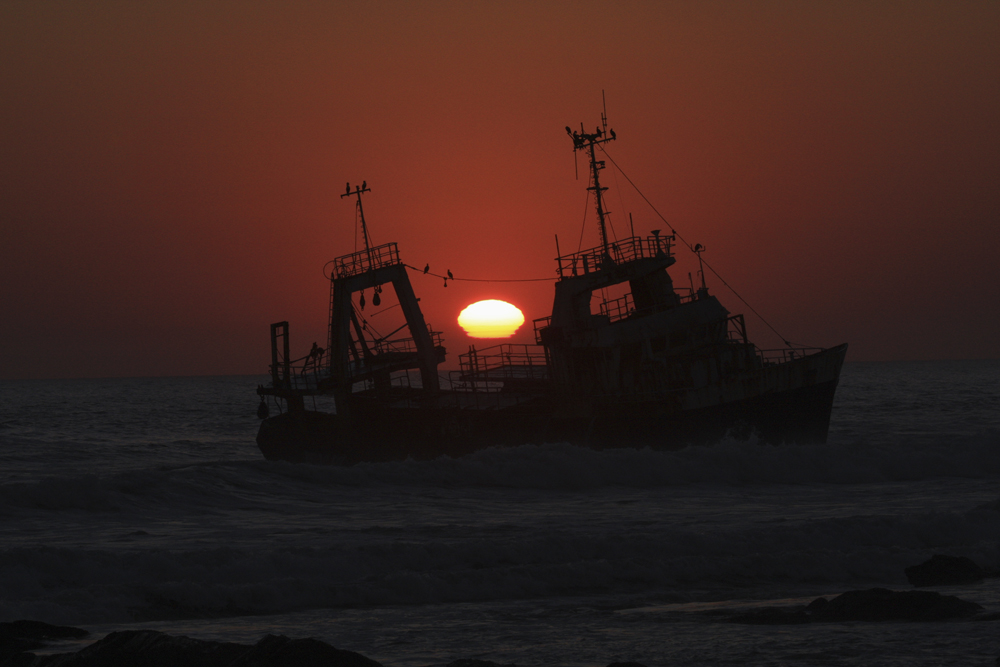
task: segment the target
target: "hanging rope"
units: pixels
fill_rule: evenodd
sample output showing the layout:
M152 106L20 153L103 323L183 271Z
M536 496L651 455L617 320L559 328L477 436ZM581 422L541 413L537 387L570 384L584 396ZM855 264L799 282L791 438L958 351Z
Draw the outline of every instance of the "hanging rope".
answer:
M616 168L663 222L670 228L672 234L676 236L693 254L695 248L681 236L672 225L656 208L614 160L603 146L598 146ZM708 262L702 259L703 265L709 269L720 281L727 288L752 312L788 347L794 346L783 336L731 286L725 280Z

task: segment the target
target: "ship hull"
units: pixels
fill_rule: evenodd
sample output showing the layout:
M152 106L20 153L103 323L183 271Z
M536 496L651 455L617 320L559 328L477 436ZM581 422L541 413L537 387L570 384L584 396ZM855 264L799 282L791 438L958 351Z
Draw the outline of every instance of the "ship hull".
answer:
M530 443L565 442L596 448L630 448L677 449L688 445L718 442L726 437L769 443L825 443L833 401L846 345L795 361L713 383L710 390L650 399L596 403L575 397L542 396L504 410L466 410L449 407L389 408L376 403L353 405L350 425L342 416L310 411L286 413L263 420L256 439L266 459L327 464L349 465L364 461L423 460L446 456L458 457L492 446L513 446Z

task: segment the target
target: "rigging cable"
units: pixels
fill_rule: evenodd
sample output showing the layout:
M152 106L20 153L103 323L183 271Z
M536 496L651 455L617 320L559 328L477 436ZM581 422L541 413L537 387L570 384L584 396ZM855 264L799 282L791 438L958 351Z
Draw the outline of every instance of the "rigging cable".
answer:
M408 264L402 263L406 267L417 272L421 275L429 275L438 278L450 281L484 282L488 283L493 282L528 282L555 281L558 277L544 278L514 279L485 279L463 278L449 277L445 275L440 275L429 271L425 273L423 270Z
M612 173L615 179L616 185L616 190L618 194L622 209L623 214L627 214L628 208L625 204L623 194L623 190L620 186L617 176L618 171L613 169ZM630 222L630 232L633 225Z
M693 246L689 243L678 233L674 227L656 208L614 160L603 146L598 146L616 168L636 191L646 202L661 220L671 229L671 233L677 236L691 252L695 252ZM783 336L732 287L725 280L708 262L702 259L704 266L710 269L715 276L769 328L788 347L794 346Z
M398 307L402 304L397 302L397 303L370 314L369 317L374 317L394 308Z
M585 203L583 219L581 226L581 233L578 245L578 252L582 251L582 243L584 235L586 222L587 214L589 207L589 192L587 192L585 198Z
M368 321L364 316L363 312L356 306L352 300L351 305L358 320L362 325L362 330L368 332L372 337L372 342L374 343L378 340L375 336L382 336Z

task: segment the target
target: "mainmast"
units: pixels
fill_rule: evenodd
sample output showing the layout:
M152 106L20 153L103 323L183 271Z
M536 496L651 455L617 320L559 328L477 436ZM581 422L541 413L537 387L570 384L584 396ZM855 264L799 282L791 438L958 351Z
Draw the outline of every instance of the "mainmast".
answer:
M586 189L595 192L596 204L602 252L604 258L610 258L609 245L606 226L606 217L609 212L605 211L603 201L603 192L609 188L600 186L599 177L599 171L605 168L605 161L596 159L596 146L617 139L614 130L608 130L606 114L602 112L601 119L603 128L599 127L592 133L588 133L584 130L582 122L579 132L571 130L567 125L566 130L573 140L574 144L574 151L585 150L589 152L592 186Z

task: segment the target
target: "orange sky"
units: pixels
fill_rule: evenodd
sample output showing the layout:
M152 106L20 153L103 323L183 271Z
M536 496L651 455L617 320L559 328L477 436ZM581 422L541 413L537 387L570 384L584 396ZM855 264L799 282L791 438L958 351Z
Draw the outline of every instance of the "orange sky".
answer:
M298 354L325 338L329 288L320 271L326 260L354 250L354 209L339 197L346 181L369 183L366 210L375 242L398 241L404 262L461 277L514 278L554 276L554 233L566 251L578 248L587 181L574 179L572 146L563 128L599 122L602 88L618 139L608 151L686 239L707 245L706 259L788 339L814 345L852 344L849 360L997 357L1000 331L1000 3L683 3L639 2L269 3L2 3L0 14L0 378L265 373L270 322L287 319ZM551 283L449 283L418 275L412 279L428 320L445 334L451 362L472 343L454 320L471 301L496 297L520 306L529 322L551 309ZM637 233L665 227L608 165L608 206L621 235L632 211ZM751 337L767 348L776 341L711 274L708 285L733 312L747 312ZM685 284L691 261L683 256L675 280ZM598 243L590 212L584 247ZM517 339L531 341L530 323Z

